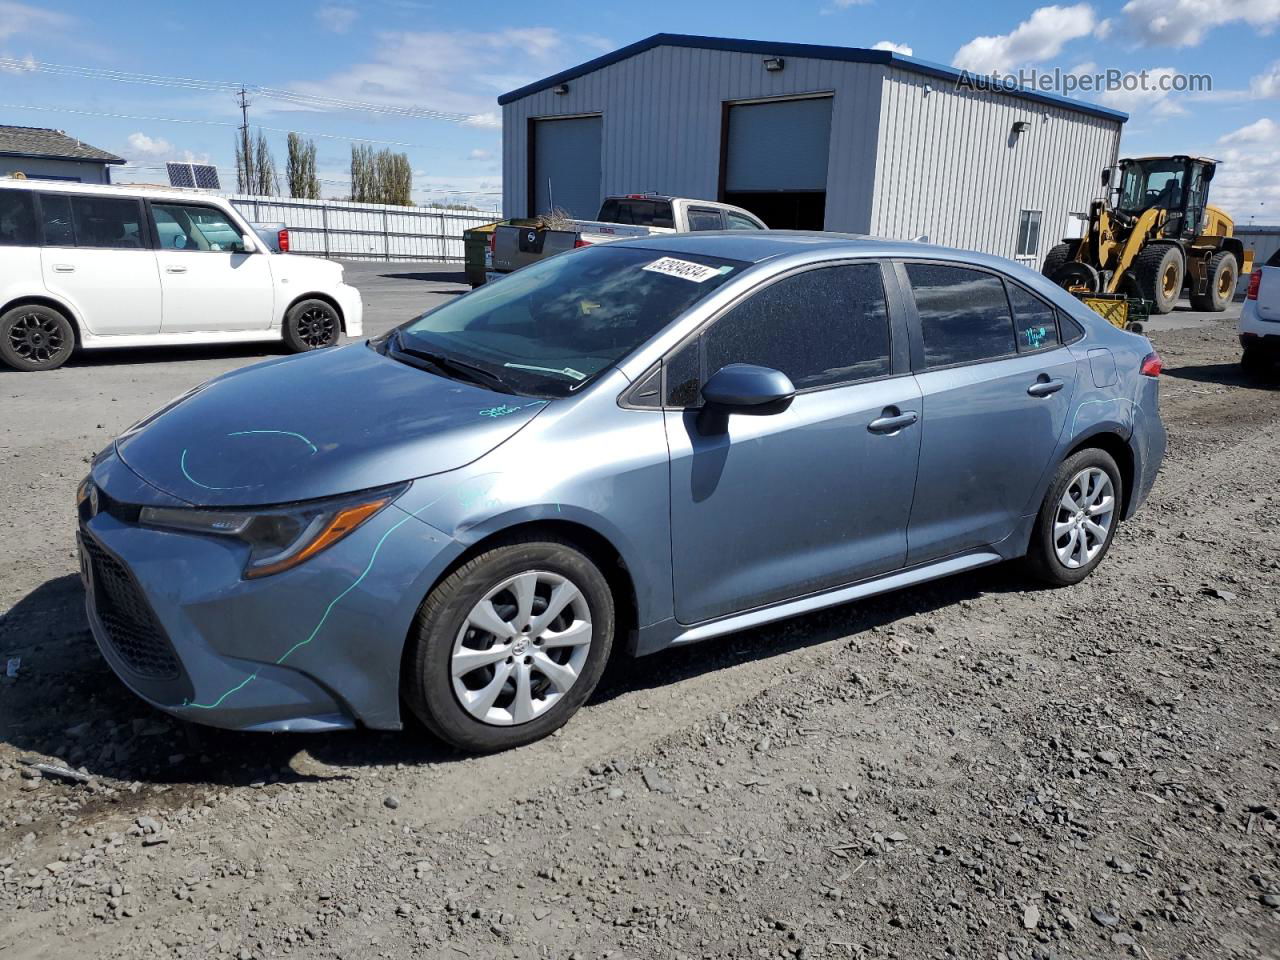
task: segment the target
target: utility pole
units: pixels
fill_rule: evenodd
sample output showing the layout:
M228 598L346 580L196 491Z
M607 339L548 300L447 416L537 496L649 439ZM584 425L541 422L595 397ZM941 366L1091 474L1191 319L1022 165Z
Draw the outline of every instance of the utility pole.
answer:
M253 174L253 159L250 147L250 141L247 111L251 102L243 83L238 93L237 101L242 113L241 139L242 161L240 165L242 172L243 182L237 186L245 193L252 193L255 178Z

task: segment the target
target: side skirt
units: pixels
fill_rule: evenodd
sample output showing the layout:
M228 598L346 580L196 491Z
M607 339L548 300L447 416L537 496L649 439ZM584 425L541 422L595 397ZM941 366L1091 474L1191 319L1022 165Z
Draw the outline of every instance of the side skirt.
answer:
M280 341L282 337L280 327L275 327L268 329L240 331L199 331L179 333L135 334L125 334L113 336L95 336L82 332L81 342L77 345L82 349L126 348L163 346L187 346Z

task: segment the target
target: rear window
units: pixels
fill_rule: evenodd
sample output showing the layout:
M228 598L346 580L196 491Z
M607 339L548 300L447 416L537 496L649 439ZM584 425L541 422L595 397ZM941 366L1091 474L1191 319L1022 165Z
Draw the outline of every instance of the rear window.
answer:
M610 198L603 203L598 219L602 221L630 225L674 228L672 208L670 201L642 199Z
M0 246L36 245L34 202L32 193L24 190L0 190Z
M1265 265L1269 267L1280 267L1280 248L1278 248L1270 257L1266 262Z

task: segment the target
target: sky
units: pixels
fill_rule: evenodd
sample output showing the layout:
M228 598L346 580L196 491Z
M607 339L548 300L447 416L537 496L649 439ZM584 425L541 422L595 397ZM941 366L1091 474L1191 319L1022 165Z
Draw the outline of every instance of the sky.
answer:
M164 161L185 159L218 165L225 186L234 184L233 138L240 119L232 85L250 87L250 126L263 130L283 171L287 130L314 136L324 195L345 196L352 138L408 153L414 172L414 202L448 200L493 209L501 204L501 131L497 95L658 32L895 49L921 59L987 73L1027 69L1092 74L1112 69L1160 76L1209 74L1212 90L1093 91L1075 96L1128 112L1120 153L1202 153L1222 160L1211 197L1242 222L1280 222L1280 0L1111 0L1040 6L995 0L960 6L952 0L821 0L610 3L605 0L442 2L408 0L302 3L280 0L243 7L225 4L0 0L0 123L59 128L130 161L112 174L116 181L165 182Z

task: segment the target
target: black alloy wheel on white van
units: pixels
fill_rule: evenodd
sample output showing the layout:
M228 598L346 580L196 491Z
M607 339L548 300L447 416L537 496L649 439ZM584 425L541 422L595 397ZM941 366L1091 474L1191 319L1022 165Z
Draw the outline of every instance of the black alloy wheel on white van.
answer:
M38 304L18 305L0 316L0 357L6 365L18 371L29 372L53 370L60 366L69 358L75 347L75 335L70 322L57 310Z
M300 353L337 345L341 332L341 322L337 310L328 302L317 299L307 299L296 304L287 312L284 323L283 339L290 352Z

